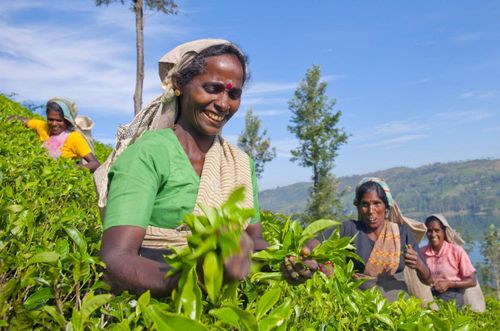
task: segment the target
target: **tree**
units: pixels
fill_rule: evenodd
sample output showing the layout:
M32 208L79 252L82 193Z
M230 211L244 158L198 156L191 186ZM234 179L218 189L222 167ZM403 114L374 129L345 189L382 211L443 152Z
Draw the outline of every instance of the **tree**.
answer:
M32 101L30 100L26 100L22 102L23 107L27 108L29 110L34 113L35 113L40 109L43 115L46 105L45 103L41 104L36 104Z
M337 191L340 181L335 178L329 171L323 174L320 174L317 189L312 191L307 205L306 212L307 220L312 221L323 218L343 217L338 215L338 211L342 210L342 204Z
M313 185L305 214L312 218L327 217L332 217L336 215L335 210L339 210L340 206L339 198L335 193L338 183L331 172L338 149L341 145L346 143L348 136L343 129L337 127L342 111L332 111L336 100L328 100L326 94L327 83L320 81L320 66L313 65L307 72L305 77L296 90L293 99L289 101L289 107L293 114L288 130L300 140L300 146L292 151L292 161L297 162L303 167L310 167L313 171L312 179Z
M498 298L500 301L500 230L495 228L496 227L492 224L489 229L489 231L485 233L483 242L481 244L481 252L484 258L484 263L479 263L479 269L481 269L482 280L484 284L493 284L496 288Z
M135 13L136 23L136 50L137 54L136 69L136 85L134 95L134 111L136 115L142 109L142 96L144 76L144 61L143 30L144 26L143 19L143 9L144 5L143 0L130 0L131 10ZM172 0L146 0L145 3L147 9L168 14L177 14L177 4ZM107 5L118 0L95 0L97 6ZM119 0L123 5L126 0Z
M267 130L263 130L260 134L260 128L261 122L257 115L254 116L251 108L247 110L244 130L242 132L238 138L238 146L246 152L254 161L256 176L261 179L265 163L270 161L276 157L276 149L271 146L270 138L266 138Z

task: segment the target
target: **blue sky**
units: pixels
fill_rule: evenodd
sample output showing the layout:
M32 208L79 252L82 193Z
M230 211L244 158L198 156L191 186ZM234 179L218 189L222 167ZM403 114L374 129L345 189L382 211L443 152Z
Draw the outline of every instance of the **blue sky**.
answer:
M249 55L251 78L245 90L239 112L225 127L224 136L234 142L244 126L244 113L250 106L260 118L278 152L278 157L266 166L263 178L259 182L261 190L310 180L311 170L289 162L290 151L298 142L287 130L291 114L287 106L295 89L313 63L320 66L323 79L328 82L328 96L337 101L335 108L343 112L340 124L350 135L348 143L340 148L334 171L336 176L358 174L399 166L415 167L432 163L500 157L500 1L269 1L190 1L178 1L180 13L176 16L145 12L145 51L146 73L144 95L145 104L161 92L157 71L157 61L166 52L180 43L206 37L226 38L235 42ZM58 1L3 1L0 10L0 93L17 92L16 100L42 103L54 96L64 96L77 102L81 114L91 116L96 123L93 132L95 139L113 144L116 127L131 120L133 112L132 98L135 81L135 20L129 7L118 2L107 7L95 7L92 0Z

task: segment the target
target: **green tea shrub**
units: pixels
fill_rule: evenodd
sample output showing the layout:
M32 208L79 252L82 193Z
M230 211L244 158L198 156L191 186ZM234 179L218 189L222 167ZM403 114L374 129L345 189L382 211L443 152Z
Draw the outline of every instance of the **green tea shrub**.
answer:
M243 221L254 211L241 209L241 192L235 192L221 209L205 208L206 216L189 216L186 220L193 232L187 248L175 251L167 259L183 276L172 296L160 299L151 298L148 291L139 297L125 293L115 297L101 280L103 263L98 258L102 228L91 174L85 169L77 168L72 160L51 160L35 134L18 122L5 121L9 115L36 116L5 96L0 97L0 328L8 330L31 329L102 330L228 330L441 330L496 329L500 322L500 303L488 297L488 311L483 314L475 314L467 310L457 311L453 304L439 303L439 311L421 308L419 300L402 298L389 304L376 289L362 292L357 289L361 281L352 279L352 263L346 263L346 257L353 257L350 240L339 237L337 230L322 248L311 251L311 256L321 261L333 261L334 269L332 278L318 272L302 285L291 285L282 279L278 266L286 255L294 255L300 259L300 246L319 231L337 222L322 219L303 229L298 222L286 216L263 212L261 216L265 237L271 245L270 249L254 254L255 265L249 278L241 282L223 283L221 261L227 256L238 250L238 232L243 230ZM102 162L110 151L109 147L96 143L96 156ZM228 232L229 227L237 232Z

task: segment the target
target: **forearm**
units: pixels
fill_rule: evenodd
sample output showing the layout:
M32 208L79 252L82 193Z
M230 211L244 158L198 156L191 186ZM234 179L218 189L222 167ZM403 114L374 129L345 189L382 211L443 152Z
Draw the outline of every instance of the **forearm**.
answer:
M419 267L416 269L418 278L419 278L421 282L427 285L431 285L432 282L430 269L423 263L420 263Z
M461 280L455 281L450 281L451 283L449 287L452 288L463 288L463 289L475 286L477 282L475 276L470 276L472 277L468 277Z
M90 153L89 153L82 158L88 163L82 164L80 165L88 169L93 173L100 165L94 154Z
M100 166L99 161L98 163L96 159L96 161L92 161L82 165L84 167L88 169L91 173L95 172L96 169Z
M114 254L103 258L107 266L104 277L111 287L113 293L119 293L125 290L135 294L140 294L150 289L152 296L159 297L169 294L177 285L180 276L177 274L165 279L165 275L169 268L167 264L147 259L138 255L122 254Z
M12 115L7 118L7 120L13 121L11 120L18 120L22 122L26 125L26 124L29 119L18 115Z

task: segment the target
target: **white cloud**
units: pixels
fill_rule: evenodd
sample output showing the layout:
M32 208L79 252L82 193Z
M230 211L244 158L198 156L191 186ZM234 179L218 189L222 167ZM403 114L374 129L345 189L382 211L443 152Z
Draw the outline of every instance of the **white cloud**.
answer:
M278 116L286 114L289 114L290 112L287 108L286 110L280 109L268 109L266 110L256 110L255 109L254 114L260 117L269 117Z
M81 29L74 29L78 22L43 22L11 25L2 20L0 26L0 72L4 73L0 79L3 92L15 92L19 94L18 98L43 101L54 96L65 96L76 101L80 109L95 109L105 113L130 113L132 109L132 100L135 84L135 47L131 47L135 42L135 34L131 34L131 39L115 38L117 23L123 19L129 10L107 10L90 6L91 10L96 10L99 14L90 16L95 20L103 19L102 24L109 24L105 27L101 26L94 30L83 24ZM146 72L143 100L145 104L161 92L160 83L155 69ZM3 10L3 13L36 8L42 4L23 2ZM104 21L110 17L117 17L110 23ZM135 24L130 24L133 32Z
M269 117L280 116L285 114L289 114L289 110L278 109L258 110L256 110L252 108L252 112L254 116L258 116L260 118L265 117ZM244 109L243 107L240 107L238 112L234 115L234 117L239 118L244 118L246 117L246 113L248 108Z
M332 82L330 81L335 81L347 78L348 76L349 75L341 74L333 74L331 75L326 75L321 77L321 81Z
M355 142L356 141L371 141L385 138L390 136L401 135L409 135L430 130L429 125L417 120L413 120L411 121L394 121L381 124L374 127L370 129L365 129L357 133L354 133L350 140Z
M475 41L481 38L483 36L479 33L463 33L454 36L450 38L450 42L454 44L463 44Z
M459 111L453 112L443 112L435 114L435 118L445 121L448 126L450 121L459 122L482 121L481 120L493 117L495 115L490 112L486 110L478 109L476 110Z
M299 145L297 139L285 139L277 140L271 139L271 146L276 148L277 158L284 158L288 159L292 157L290 151L295 148ZM223 133L223 137L228 140L231 144L237 145L238 135L230 134Z
M489 127L484 129L483 131L486 132L500 132L500 126L495 126L493 127Z
M495 91L479 91L475 90L477 91L469 91L463 92L460 96L460 97L465 99L469 98L476 99L484 99L494 97L499 93Z
M279 158L283 158L290 159L292 156L290 152L291 150L296 148L299 146L299 142L297 139L293 138L287 138L289 139L285 139L271 140L271 145L276 148L277 157Z
M250 82L248 87L245 92L246 93L251 95L254 94L259 94L275 92L291 91L297 88L298 84L297 82L289 83L267 82L254 83Z
M424 77L417 79L413 81L408 82L407 85L415 85L424 84L432 81L433 79L433 77Z
M411 135L404 135L397 137L392 138L373 142L361 145L361 147L365 148L368 147L379 147L392 148L397 147L403 144L408 142L422 139L427 137L430 135L424 134L415 134Z
M251 107L254 105L280 105L287 104L288 100L290 99L284 98L279 98L257 97L247 97L246 92L245 90L243 93L242 103L242 107Z

